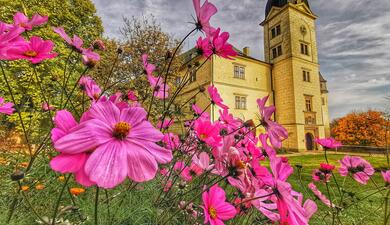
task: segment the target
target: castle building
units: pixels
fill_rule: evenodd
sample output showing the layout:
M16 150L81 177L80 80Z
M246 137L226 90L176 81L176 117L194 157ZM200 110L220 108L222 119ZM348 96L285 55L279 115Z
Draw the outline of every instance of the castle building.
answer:
M268 0L265 13L265 19L260 23L264 31L264 62L250 56L250 49L245 47L232 61L215 56L206 62L199 71L189 73L187 68L183 68L183 76L190 76L190 83L183 92L180 99L187 100L194 96L190 104L195 103L206 110L211 116L211 121L219 118L218 106L210 106L208 98L206 93L197 94L200 86L207 88L211 84L215 85L233 115L245 121L251 119L258 124L259 120L259 113L256 100L265 96L270 95L269 104L276 105L276 111L274 119L288 130L289 138L283 142L283 148L290 151L308 151L321 149L314 141L315 137L323 138L330 135L328 108L328 93L325 80L322 76L319 69L315 21L318 17L311 10L307 0ZM201 58L195 59L196 54L194 49L183 54L184 58L198 60L200 64L206 60Z

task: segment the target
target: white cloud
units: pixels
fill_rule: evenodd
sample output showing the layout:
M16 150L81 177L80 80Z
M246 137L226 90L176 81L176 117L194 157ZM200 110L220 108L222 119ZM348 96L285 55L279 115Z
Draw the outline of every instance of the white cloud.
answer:
M356 109L380 108L384 101L384 96L389 95L390 85L390 73L389 69L390 55L390 0L363 1L349 0L315 0L310 2L311 8L319 18L317 22L319 57L322 73L328 81L328 86L330 90L330 113L332 118L336 118ZM109 3L105 0L94 0L98 13L102 17L106 33L110 37L120 37L119 28L122 24L122 17L141 16L152 14L161 22L163 29L172 34L177 38L184 36L191 28L192 15L194 14L191 0L116 0ZM231 33L231 41L236 47L241 48L247 46L251 47L251 54L258 58L263 59L263 31L259 24L264 17L264 11L266 0L209 0L217 6L219 12L212 20L213 25L218 26ZM193 46L196 37L191 37L185 46L187 49Z

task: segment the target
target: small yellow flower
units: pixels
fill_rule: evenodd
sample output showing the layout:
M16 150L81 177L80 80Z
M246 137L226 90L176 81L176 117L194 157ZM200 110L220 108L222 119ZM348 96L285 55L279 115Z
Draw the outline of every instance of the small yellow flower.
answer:
M64 176L60 176L59 175L58 180L62 182L63 180L64 182L65 178Z
M36 190L42 190L46 187L42 184L37 184L35 187Z
M25 186L21 186L21 190L24 191L28 191L29 190L29 186L23 185Z
M85 192L85 189L81 188L76 188L78 187L74 188L71 188L70 190L71 194L74 194L72 195L77 196Z

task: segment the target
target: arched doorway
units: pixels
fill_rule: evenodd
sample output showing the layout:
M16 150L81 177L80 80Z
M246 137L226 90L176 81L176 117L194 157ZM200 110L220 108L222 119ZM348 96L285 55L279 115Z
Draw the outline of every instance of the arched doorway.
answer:
M306 141L306 149L309 150L314 150L314 136L310 133L306 133L305 137Z

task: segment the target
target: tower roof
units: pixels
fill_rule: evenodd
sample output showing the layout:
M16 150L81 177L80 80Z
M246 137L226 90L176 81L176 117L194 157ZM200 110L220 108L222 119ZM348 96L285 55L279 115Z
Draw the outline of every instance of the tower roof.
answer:
M266 7L265 14L266 18L273 7L282 7L288 3L299 3L301 2L305 3L308 7L310 7L308 1L309 0L304 0L300 1L296 0L268 0Z

